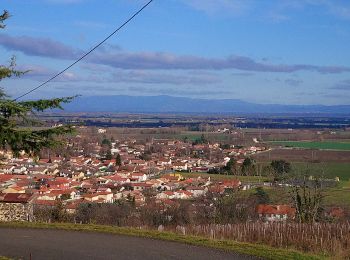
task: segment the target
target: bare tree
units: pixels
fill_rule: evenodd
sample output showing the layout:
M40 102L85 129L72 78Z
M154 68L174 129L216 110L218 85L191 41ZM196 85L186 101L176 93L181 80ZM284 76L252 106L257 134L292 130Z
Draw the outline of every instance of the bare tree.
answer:
M320 213L322 209L322 204L324 197L319 180L307 181L305 176L302 185L296 185L292 188L291 193L292 200L296 210L296 220L301 223L311 223L315 222L319 219Z

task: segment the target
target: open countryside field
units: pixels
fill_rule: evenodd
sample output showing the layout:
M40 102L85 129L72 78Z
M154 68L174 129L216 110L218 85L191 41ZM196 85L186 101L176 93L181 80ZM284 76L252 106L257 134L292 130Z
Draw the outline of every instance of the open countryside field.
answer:
M295 174L304 174L311 175L315 177L320 177L329 179L333 179L338 176L341 181L350 181L350 163L335 163L331 162L325 163L314 163L296 162L292 162L292 169ZM237 178L244 182L252 182L271 181L273 178L266 176L245 176L225 175L202 173L181 173L184 177L189 178L195 178L200 176L206 178L211 177L211 179L216 180L233 179ZM257 163L264 166L269 164L266 162L261 163Z
M350 142L344 141L346 142L320 141L321 142L315 141L271 141L269 143L286 147L293 147L309 149L331 150L333 150L350 151Z
M324 193L325 197L324 202L326 206L335 206L350 207L350 163L308 163L301 162L297 163L292 163L293 170L297 173L307 173L312 176L332 179L339 176L340 180L336 187L324 189ZM256 176L244 176L222 175L203 173L182 173L183 176L187 178L192 177L198 177L200 176L205 178L209 177L213 180L221 181L225 179L235 179L237 178L244 183L250 182L254 183L255 182L272 181L272 177ZM271 203L279 204L290 203L290 195L287 188L271 187L266 187L264 188L271 200ZM256 191L253 189L245 191L240 191L240 196L248 196ZM265 165L268 163L261 163Z
M348 208L350 207L350 181L346 182L339 182L337 187L332 188L328 188L323 191L324 199L324 206L334 206ZM264 189L269 196L271 204L287 204L291 203L291 195L288 188L274 187L264 187ZM240 191L241 195L249 196L255 192L254 188L246 191Z
M322 163L307 163L301 162L299 163L292 163L293 169L296 173L307 173L311 175L319 177L332 179L336 177L339 177L341 181L349 181L350 179L350 162L346 163L336 163L332 162Z
M271 177L259 176L246 176L226 175L215 174L201 173L181 173L182 176L186 178L195 178L199 177L206 178L210 177L212 181L213 180L220 181L225 180L238 179L243 182L257 182L272 181L272 179Z
M283 159L290 162L333 162L346 163L350 162L350 151L341 150L317 150L298 148L274 148L268 151L254 155L253 158L260 162L270 162L273 160L278 160Z

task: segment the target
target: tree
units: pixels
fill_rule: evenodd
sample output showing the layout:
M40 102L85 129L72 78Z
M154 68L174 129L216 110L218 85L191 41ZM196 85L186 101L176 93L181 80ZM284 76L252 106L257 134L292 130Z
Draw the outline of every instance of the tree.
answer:
M108 148L112 148L112 145L110 140L106 138L104 138L101 143L101 145L104 145L110 147Z
M288 162L284 160L273 160L270 165L271 165L273 171L274 177L275 180L279 180L285 175L291 171L291 164Z
M322 204L324 196L321 189L320 182L317 180L307 182L305 176L302 185L296 185L292 188L291 192L291 196L294 206L296 210L296 220L301 223L312 223L318 220L320 213L322 209Z
M195 139L195 142L194 140L193 145L204 144L208 142L203 133L200 138Z
M116 164L117 166L121 166L122 161L121 163L121 157L119 153L117 154L115 160L116 158Z
M235 175L237 172L236 166L237 164L237 160L235 158L231 158L223 168L227 173L229 175Z
M108 150L107 151L105 156L106 160L111 160L112 158L112 154L110 149Z
M14 100L7 96L2 88L0 88L0 148L5 149L10 149L16 156L22 151L24 151L30 155L36 155L43 148L53 147L62 144L56 138L57 136L68 133L74 132L71 126L64 126L52 128L48 128L37 130L24 126L33 125L40 125L40 121L33 119L32 115L38 112L43 112L44 110L57 108L62 109L62 103L68 103L75 97L70 97L58 98L47 100L42 99L33 101L20 101ZM19 77L29 71L20 71L16 70L16 60L13 56L9 65L0 65L0 81L6 78ZM0 16L0 29L4 29L5 27L4 21L10 17L9 12L5 11Z
M263 188L264 187L258 187L257 186L256 191L253 195L254 199L255 197L257 202L259 204L266 204L270 203L270 198L268 194Z
M243 175L255 175L256 171L256 169L255 160L251 158L248 157L247 159L246 157L242 164L241 169Z

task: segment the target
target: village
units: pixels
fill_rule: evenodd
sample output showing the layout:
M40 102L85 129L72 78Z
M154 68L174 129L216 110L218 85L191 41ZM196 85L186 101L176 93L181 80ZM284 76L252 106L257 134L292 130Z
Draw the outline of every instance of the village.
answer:
M136 207L146 205L149 196L158 203L171 204L178 200L194 200L200 198L204 198L209 194L228 194L233 191L250 189L254 184L241 182L238 178L225 178L220 181L214 181L209 177L184 177L183 174L189 172L195 173L208 172L225 167L231 159L235 158L237 165L241 165L248 156L267 150L267 147L236 147L232 145L223 147L218 143L206 143L204 139L192 143L179 140L153 139L140 145L136 140L119 141L106 139L106 129L96 129L98 136L102 138L101 142L89 142L80 135L67 143L67 147L73 147L74 155L68 158L57 156L50 156L46 158L29 157L24 154L16 158L11 152L1 151L2 161L0 168L0 221L25 220L34 221L33 208L38 207L54 207L59 200L67 213L74 213L79 206L84 203L115 203L123 199L132 200ZM266 220L286 220L293 217L295 209L287 205L259 205L256 209L257 214ZM81 147L88 147L89 153Z

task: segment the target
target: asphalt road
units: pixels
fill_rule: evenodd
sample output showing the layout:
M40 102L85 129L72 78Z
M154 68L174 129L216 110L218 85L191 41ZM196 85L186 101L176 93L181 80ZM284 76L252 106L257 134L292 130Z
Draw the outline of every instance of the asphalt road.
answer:
M45 259L65 259L63 260L76 259L80 260L87 259L140 259L144 260L151 259L198 259L203 260L208 259L212 260L227 259L257 259L252 257L234 253L229 253L224 251L172 242L136 237L107 234L57 230L25 229L0 228L0 256L14 257L14 258L38 260Z

